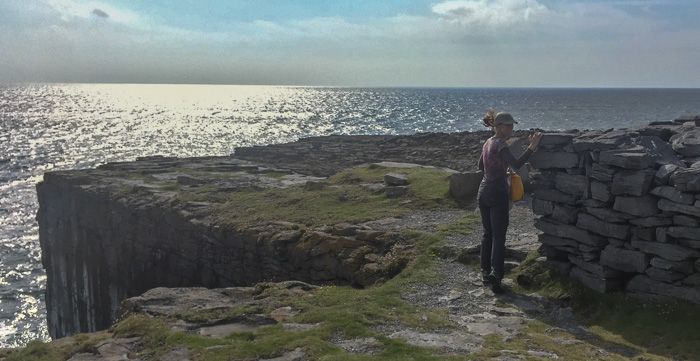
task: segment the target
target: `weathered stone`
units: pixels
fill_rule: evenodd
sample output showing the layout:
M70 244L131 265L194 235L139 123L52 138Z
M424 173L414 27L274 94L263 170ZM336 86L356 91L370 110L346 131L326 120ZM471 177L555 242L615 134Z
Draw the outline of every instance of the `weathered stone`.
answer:
M586 176L582 175L571 175L563 173L559 173L556 177L555 188L565 193L573 195L580 198L586 191L588 187L588 180Z
M700 128L694 126L686 128L684 125L685 130L671 137L670 140L672 146L675 151L685 156L691 157L700 156Z
M700 233L697 228L687 227L668 227L667 231L670 236L678 239L682 238L694 240L700 240Z
M608 203L597 200L591 199L583 199L585 200L581 200L577 201L577 205L581 207L601 208L609 206L609 204Z
M649 267L646 272L648 276L655 280L663 282L672 283L687 277L687 275L682 273L662 269L654 267Z
M664 298L674 298L691 302L696 304L700 304L700 289L689 287L676 286L654 280L648 276L644 275L637 275L627 285L626 290L631 293L631 295L644 297L646 295L656 296L655 299Z
M693 262L689 260L683 261L670 261L660 257L653 257L651 260L651 265L657 268L672 271L679 272L688 275L693 274L694 270Z
M670 183L678 190L682 192L700 192L700 169L696 168L678 168L670 177Z
M679 167L679 166L671 164L667 164L661 166L657 171L654 178L654 183L658 185L667 185L671 176Z
M658 209L661 209L662 211L677 212L686 214L697 217L700 217L700 208L693 206L689 205L685 205L677 203L664 199L660 199L658 202Z
M612 181L615 174L617 170L614 168L605 166L599 163L594 163L591 167L590 177L599 181L607 183Z
M613 178L611 189L611 193L615 195L625 194L635 196L642 196L648 193L654 176L654 170L642 170L638 171L626 170L618 171Z
M408 189L408 186L389 186L387 187L386 188L386 193L387 197L392 198L397 198L407 193Z
M547 149L553 149L560 148L566 145L572 144L573 139L579 135L579 133L546 133L546 136L543 136L539 144L539 147Z
M359 229L360 228L359 226L347 223L340 223L332 226L332 234L338 236L354 236Z
M579 242L595 247L604 247L607 243L607 239L599 235L590 233L585 230L580 229L572 225L568 225L544 218L541 218L535 221L535 227L548 234L559 237L573 239Z
M692 217L684 215L675 215L671 218L673 219L673 224L677 226L694 227L700 227L700 220L694 217Z
M451 196L460 199L472 199L476 197L480 183L483 177L483 172L479 171L480 172L472 172L456 173L449 176L449 192Z
M600 278L579 267L575 267L570 271L570 276L580 281L581 283L595 291L600 293L604 293L618 291L623 288L624 282L617 278L609 279Z
M579 212L579 208L564 204L556 204L552 213L551 218L552 218L563 223L570 224L575 224L577 221L577 217Z
M653 216L659 212L659 208L657 205L657 201L654 197L646 195L648 196L636 197L617 196L612 209L640 217L646 217Z
M405 174L391 173L389 173L384 176L384 179L387 185L392 186L404 186L409 184L409 180Z
M608 208L589 207L585 207L585 211L590 214L604 221L614 223L627 223L628 220L634 219L634 216L626 213L616 211L612 209Z
M595 217L585 213L581 213L578 217L577 227L583 229L608 237L622 239L627 239L630 235L630 231L628 226L605 222Z
M564 203L572 205L576 205L576 197L572 195L553 189L536 189L534 192L534 197L538 199L556 202L559 203Z
M632 239L635 240L635 239L639 240L654 241L656 240L656 228L640 227L633 227L632 230Z
M639 218L631 219L629 222L635 225L639 226L652 227L669 226L673 224L672 218L668 217L646 217L644 218Z
M597 134L594 132L588 132L578 137L573 140L574 145L574 149L578 152L593 150L606 150L619 148L623 144L631 142L631 136L624 130L616 130Z
M541 243L569 253L578 253L578 242L572 239L564 238L551 235L544 233L538 235L538 239Z
M673 202L681 204L690 205L694 203L695 201L694 195L686 193L681 192L672 187L668 186L661 186L652 189L649 193L657 196L661 198L667 199Z
M537 169L563 168L573 168L578 166L579 161L577 153L557 152L550 152L539 150L531 155L529 162L531 166Z
M323 189L325 187L325 183L317 181L310 180L306 182L304 188L306 190L314 191Z
M667 235L668 235L667 231L667 227L657 227L656 230L656 237L654 241L661 243L668 243L668 239Z
M554 203L550 201L534 198L533 197L533 202L532 209L534 214L543 216L552 215L554 208Z
M610 202L614 201L614 196L611 192L611 189L609 184L596 181L592 181L590 185L591 193L591 198L604 202Z
M638 170L647 169L645 168L653 167L656 162L656 157L642 152L631 152L624 150L611 150L609 151L604 151L600 153L600 163L604 165L609 165L616 166L621 168Z
M569 255L570 262L590 273L597 277L606 279L609 278L617 278L622 277L624 273L599 264L585 261L581 258L574 255Z
M684 114L673 120L673 122L679 123L696 122L700 121L700 115Z
M681 239L676 241L679 243L677 244L697 250L700 250L700 241L696 240L686 239Z
M682 280L683 284L684 284L697 288L700 286L700 273L695 273Z
M631 244L634 248L646 253L656 255L671 261L683 261L691 258L700 256L699 252L689 248L678 245L663 243L650 242L646 241L632 240Z
M652 257L644 253L637 251L618 248L609 245L600 253L600 265L606 266L619 271L628 272L644 273L648 266L651 258Z

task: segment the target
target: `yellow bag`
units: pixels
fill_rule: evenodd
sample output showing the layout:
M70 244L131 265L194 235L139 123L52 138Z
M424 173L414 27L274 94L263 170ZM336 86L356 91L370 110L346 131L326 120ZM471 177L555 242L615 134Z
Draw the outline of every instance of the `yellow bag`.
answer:
M521 177L518 174L514 173L510 177L510 197L513 202L518 201L522 199L524 195L524 189Z

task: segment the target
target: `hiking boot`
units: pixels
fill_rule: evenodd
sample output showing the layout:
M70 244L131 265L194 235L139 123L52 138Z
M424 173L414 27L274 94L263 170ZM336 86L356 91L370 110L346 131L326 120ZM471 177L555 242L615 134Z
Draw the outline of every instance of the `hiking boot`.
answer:
M490 272L488 271L483 270L481 271L482 277L482 282L485 284L489 283L490 281L488 277Z
M487 277L491 285L491 289L495 294L499 294L503 293L503 289L501 285L501 277L499 277L495 271L492 271Z

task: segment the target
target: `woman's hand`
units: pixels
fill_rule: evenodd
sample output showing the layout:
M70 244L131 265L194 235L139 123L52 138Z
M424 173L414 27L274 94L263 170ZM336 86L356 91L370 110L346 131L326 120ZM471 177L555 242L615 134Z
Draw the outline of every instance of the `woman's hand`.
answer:
M533 151L536 150L543 134L541 132L537 132L529 136L529 140L530 144L528 148Z

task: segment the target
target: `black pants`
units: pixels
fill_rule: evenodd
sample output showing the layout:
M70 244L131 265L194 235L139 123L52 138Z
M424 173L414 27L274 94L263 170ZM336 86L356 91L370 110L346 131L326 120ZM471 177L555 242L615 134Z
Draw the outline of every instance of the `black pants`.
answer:
M501 181L481 183L477 197L484 231L481 246L481 266L482 270L489 271L493 269L501 279L504 274L505 244L507 230L509 223L509 197L505 180Z

